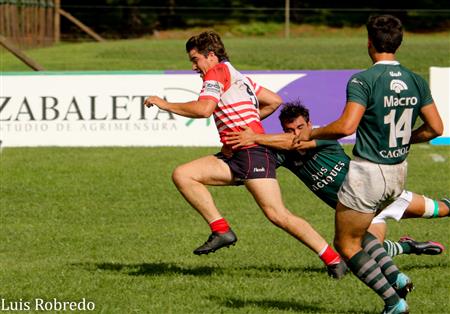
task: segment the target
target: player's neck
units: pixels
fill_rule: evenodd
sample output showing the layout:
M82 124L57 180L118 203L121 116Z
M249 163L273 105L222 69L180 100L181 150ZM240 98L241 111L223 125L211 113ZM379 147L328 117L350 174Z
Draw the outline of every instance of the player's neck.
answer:
M373 53L375 54L371 55L371 60L372 58L373 63L376 63L380 61L394 61L396 60L395 55L394 53Z

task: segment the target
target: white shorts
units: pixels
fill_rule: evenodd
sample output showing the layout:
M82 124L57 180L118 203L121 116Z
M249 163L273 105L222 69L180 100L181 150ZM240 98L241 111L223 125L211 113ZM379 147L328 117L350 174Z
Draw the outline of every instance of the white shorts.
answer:
M345 206L357 211L365 213L375 213L380 211L385 208L401 195L404 188L407 171L407 164L406 160L398 164L390 165L374 163L364 159L356 157L355 159L350 161L349 170L345 179L338 193L338 199Z
M377 215L373 218L372 222L373 224L382 223L386 223L385 219L393 219L399 222L405 211L408 207L411 202L413 197L413 193L405 190L401 194L396 200L384 209Z

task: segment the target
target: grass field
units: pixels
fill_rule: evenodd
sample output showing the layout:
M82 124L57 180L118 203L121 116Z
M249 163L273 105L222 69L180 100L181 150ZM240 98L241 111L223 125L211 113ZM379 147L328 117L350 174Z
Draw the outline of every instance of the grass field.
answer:
M237 68L243 70L297 70L320 69L365 69L371 64L367 54L367 45L366 32L364 28L354 29L302 28L294 32L290 40L277 37L262 37L240 38L224 36L224 41L232 61ZM64 43L52 47L28 50L27 54L48 70L55 71L108 70L189 70L190 66L184 48L185 41L194 31L176 33L177 40L172 38L161 40L152 38L116 41L101 43ZM450 48L449 32L432 34L420 34L406 33L403 44L398 53L399 60L412 70L428 78L430 66L450 66L448 55ZM5 71L31 71L27 67L4 50L0 49L0 70Z
M237 245L208 256L194 256L191 251L205 240L210 230L202 219L191 209L178 193L170 180L171 171L177 165L203 155L216 152L216 148L5 148L1 156L0 296L7 301L32 300L37 298L79 301L85 299L96 303L96 313L365 313L379 313L383 305L379 298L350 274L339 282L327 277L323 264L313 253L267 221L243 187L211 188L219 208L231 223L239 238ZM413 313L449 313L449 252L438 256L398 256L396 261L400 268L412 277L418 288L407 298ZM434 197L449 195L449 148L418 145L410 153L408 189ZM287 207L307 219L331 242L333 234L333 211L320 202L289 172L281 169L278 173ZM407 234L423 240L434 239L450 247L448 218L430 220L418 219L389 224L392 240ZM437 155L444 156L445 162L435 162Z

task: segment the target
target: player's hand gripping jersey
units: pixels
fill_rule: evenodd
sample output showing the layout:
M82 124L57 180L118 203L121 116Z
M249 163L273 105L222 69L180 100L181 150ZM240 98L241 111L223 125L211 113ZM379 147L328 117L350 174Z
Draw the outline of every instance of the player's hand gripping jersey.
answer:
M228 62L221 62L206 73L203 79L203 86L198 100L207 99L211 99L218 104L213 113L214 120L222 143L226 143L224 137L226 133L234 131L241 131L241 126L248 126L256 133L264 133L259 114L259 105L257 95L261 87L239 72Z

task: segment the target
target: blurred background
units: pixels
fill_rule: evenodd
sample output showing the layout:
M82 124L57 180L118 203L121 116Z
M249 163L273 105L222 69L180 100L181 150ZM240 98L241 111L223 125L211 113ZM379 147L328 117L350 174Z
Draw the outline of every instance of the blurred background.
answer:
M267 36L294 37L299 36L306 30L298 29L299 25L325 26L338 28L363 26L369 14L376 13L387 13L394 14L402 20L407 31L420 33L444 31L450 29L450 2L445 0L387 1L363 1L347 0L343 1L319 0L278 0L274 1L264 0L165 0L161 1L131 0L93 0L89 1L69 0L0 0L0 33L19 46L24 47L49 45L56 41L81 41L99 39L85 31L79 23L83 24L100 37L106 39L120 39L152 36L161 38L186 37L174 31L181 31L186 29L212 27L218 30L225 36Z

